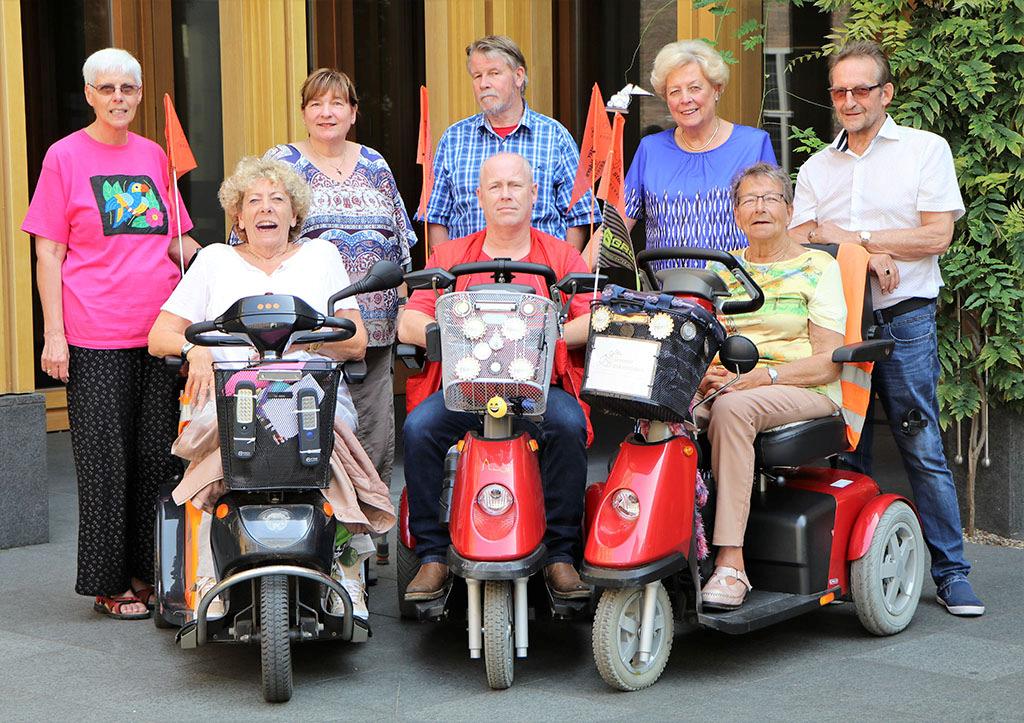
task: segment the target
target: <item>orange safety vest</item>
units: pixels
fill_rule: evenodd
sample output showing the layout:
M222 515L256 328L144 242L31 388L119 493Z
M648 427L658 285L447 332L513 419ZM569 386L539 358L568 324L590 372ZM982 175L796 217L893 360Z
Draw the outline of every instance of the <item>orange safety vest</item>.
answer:
M847 318L844 343L848 345L862 342L862 316L868 269L869 254L860 244L844 243L839 246L837 255L847 308ZM843 363L840 378L842 397L842 412L847 430L847 437L851 450L856 448L861 435L871 397L871 377L873 362Z

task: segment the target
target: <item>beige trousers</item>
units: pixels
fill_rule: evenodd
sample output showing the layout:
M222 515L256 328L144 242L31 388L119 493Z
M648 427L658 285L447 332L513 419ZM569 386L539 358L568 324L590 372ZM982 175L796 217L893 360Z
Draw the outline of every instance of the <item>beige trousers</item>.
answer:
M755 459L753 441L758 433L767 429L799 421L829 416L838 411L838 407L824 394L794 386L778 385L724 393L694 411L695 421L700 428L706 429L712 446L712 470L716 483L717 495L713 544L717 546L742 546L749 513L754 477Z

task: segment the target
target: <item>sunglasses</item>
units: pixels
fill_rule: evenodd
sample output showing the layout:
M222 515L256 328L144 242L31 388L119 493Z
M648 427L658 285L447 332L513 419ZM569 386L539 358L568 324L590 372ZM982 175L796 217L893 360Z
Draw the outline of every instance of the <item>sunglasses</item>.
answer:
M101 95L106 97L113 95L115 91L119 89L122 95L126 97L133 97L141 90L141 86L130 84L123 84L119 86L108 84L97 86L90 83L86 83Z
M845 101L848 93L852 93L854 98L858 100L865 100L874 89L881 87L881 84L877 83L869 86L859 86L850 88L836 87L827 88L833 101L840 102Z

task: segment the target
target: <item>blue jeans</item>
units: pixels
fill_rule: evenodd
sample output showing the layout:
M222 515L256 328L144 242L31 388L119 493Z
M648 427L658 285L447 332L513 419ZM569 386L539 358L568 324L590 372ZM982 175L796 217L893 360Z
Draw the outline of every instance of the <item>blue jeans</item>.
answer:
M586 453L586 420L577 399L560 388L551 386L544 417L536 422L516 418L514 428L525 430L539 443L541 472L547 524L544 541L547 547L547 562L573 562L581 542L581 531L587 470ZM476 414L450 411L444 405L443 393L438 391L417 406L407 418L404 425L404 464L411 531L416 540L416 553L422 562L445 561L450 539L448 533L438 522L439 504L444 458L449 448L471 430L482 432L482 418Z
M936 584L952 576L964 577L970 572L970 565L964 558L962 530L956 488L946 460L939 424L937 386L940 370L937 349L935 307L934 303L897 317L887 324L880 324L880 338L895 340L895 348L890 359L875 364L871 384L884 407L910 483L932 561L931 574ZM870 413L856 452L844 456L844 460L855 469L871 475L873 430ZM921 411L928 424L912 435L900 430L900 423L910 409Z

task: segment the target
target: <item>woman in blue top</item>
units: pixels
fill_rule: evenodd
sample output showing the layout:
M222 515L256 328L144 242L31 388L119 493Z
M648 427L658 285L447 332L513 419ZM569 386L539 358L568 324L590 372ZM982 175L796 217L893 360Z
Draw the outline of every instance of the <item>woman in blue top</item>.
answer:
M704 41L690 40L669 43L656 56L650 78L654 90L665 100L676 127L645 137L641 141L625 179L625 224L630 231L638 221L644 221L647 248L684 246L716 248L727 252L747 246L746 238L735 224L730 193L730 182L740 171L757 162L777 163L768 134L762 130L728 122L717 115L717 104L729 78L728 66L717 52Z

